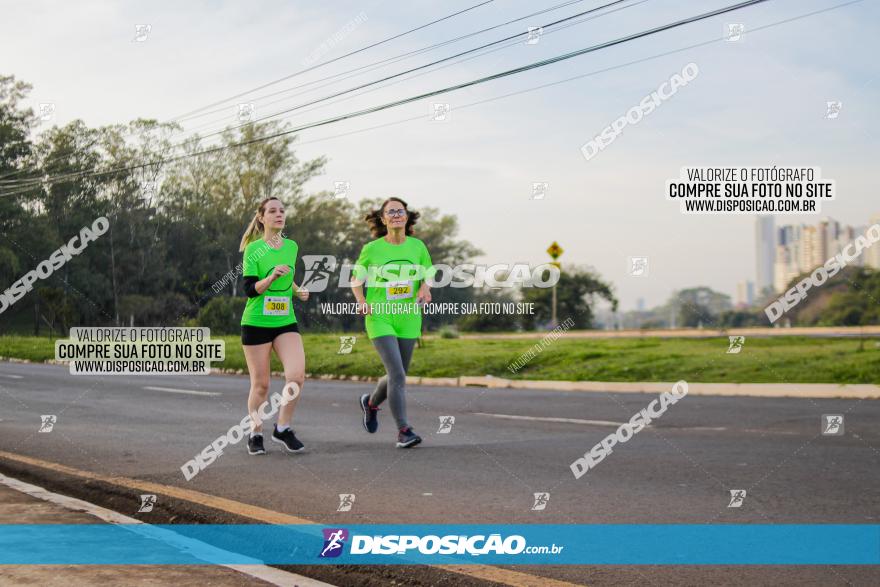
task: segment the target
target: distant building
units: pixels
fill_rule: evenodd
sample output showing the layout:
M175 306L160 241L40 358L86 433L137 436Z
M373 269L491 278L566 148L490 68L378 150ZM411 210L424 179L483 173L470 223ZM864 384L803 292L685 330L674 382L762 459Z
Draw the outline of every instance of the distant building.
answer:
M804 245L803 238L803 226L788 225L779 228L777 243L775 250L773 272L773 292L783 292L790 280L800 274L799 268L802 264L804 259L803 250Z
M814 226L803 226L800 252L800 256L794 260L796 261L795 268L800 269L807 270L821 263L820 259L822 255L822 243L819 235L820 231Z
M880 269L880 243L876 243L865 251L865 265L876 269ZM880 213L873 214L870 219L869 226L872 226L876 224L880 224Z
M776 257L774 265L774 275L773 288L774 292L779 293L785 290L788 283L800 274L799 267L800 265L798 252L790 246L780 244L777 246Z
M773 286L776 293L783 292L792 279L804 273L810 272L841 252L849 244L866 231L862 227L841 226L839 222L830 218L825 218L815 225L788 225L780 227L777 232L777 242L773 267ZM858 258L849 262L848 265L860 265L864 263L877 262L880 267L880 253L869 249ZM880 220L880 213L872 218L872 222ZM869 253L878 257L868 257Z
M757 216L755 224L756 264L756 276L755 285L759 295L766 289L774 287L774 261L776 254L776 236L774 232L774 221L773 216Z
M738 282L737 284L736 307L740 309L749 307L755 302L755 284L751 281L746 281Z

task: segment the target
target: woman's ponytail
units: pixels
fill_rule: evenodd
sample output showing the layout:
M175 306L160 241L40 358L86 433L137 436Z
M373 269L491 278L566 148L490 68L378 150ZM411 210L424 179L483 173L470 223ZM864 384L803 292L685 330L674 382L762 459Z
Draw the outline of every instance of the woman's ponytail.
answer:
M250 243L258 239L262 236L264 229L263 223L259 219L261 212L258 211L249 224L241 240L239 252L243 252Z

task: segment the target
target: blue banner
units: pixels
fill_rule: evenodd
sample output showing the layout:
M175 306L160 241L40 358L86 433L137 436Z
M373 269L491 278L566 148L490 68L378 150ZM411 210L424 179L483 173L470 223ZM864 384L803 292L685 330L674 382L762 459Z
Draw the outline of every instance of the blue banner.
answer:
M379 564L637 565L880 565L880 525L673 525L357 525L335 526L309 525L209 525L89 524L85 525L41 524L33 525L0 525L0 564Z

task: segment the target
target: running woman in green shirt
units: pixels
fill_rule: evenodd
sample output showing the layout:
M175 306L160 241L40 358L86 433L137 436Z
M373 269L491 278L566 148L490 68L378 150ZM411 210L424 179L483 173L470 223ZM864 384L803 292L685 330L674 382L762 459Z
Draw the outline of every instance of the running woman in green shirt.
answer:
M377 411L387 397L398 431L397 448L410 448L420 443L422 439L414 433L407 420L405 394L406 375L416 342L421 333L421 304L431 303L430 289L425 280L434 275L430 255L424 243L411 235L420 213L409 211L406 202L398 198L389 198L382 206L365 217L376 239L364 245L353 271L353 293L365 318L365 324L368 335L378 352L387 372L379 381L372 395L364 394L360 399L364 427L370 433L376 432L378 425ZM366 295L363 288L365 282L367 287Z
M285 225L285 211L283 203L278 198L265 198L260 204L241 241L240 250L244 255L243 266L244 288L248 298L241 322L243 348L250 377L250 389L247 405L254 424L248 439L248 452L252 455L265 454L261 422L256 417L258 408L267 401L270 382L270 352L274 349L283 366L286 385L294 385L296 399L282 406L271 439L283 445L288 452L299 452L305 447L296 437L290 424L305 377L305 361L303 345L292 304L294 293L302 302L309 299L309 291L294 284L293 277L298 247L297 242L282 237L281 232Z

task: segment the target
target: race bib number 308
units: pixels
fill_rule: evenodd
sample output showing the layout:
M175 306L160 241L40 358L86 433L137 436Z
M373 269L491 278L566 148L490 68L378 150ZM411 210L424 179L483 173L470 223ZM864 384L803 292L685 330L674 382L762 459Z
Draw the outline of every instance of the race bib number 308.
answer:
M263 315L270 316L286 316L290 314L290 306L291 298L286 296L267 296L264 298L263 309Z
M388 282L386 285L386 300L394 300L410 298L413 296L413 281L399 281L397 282Z

